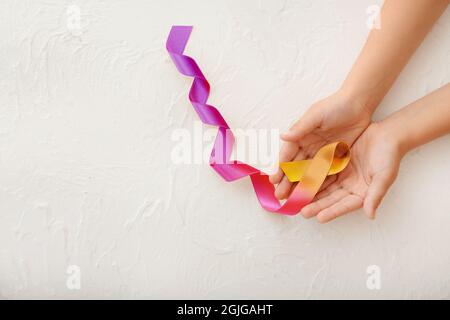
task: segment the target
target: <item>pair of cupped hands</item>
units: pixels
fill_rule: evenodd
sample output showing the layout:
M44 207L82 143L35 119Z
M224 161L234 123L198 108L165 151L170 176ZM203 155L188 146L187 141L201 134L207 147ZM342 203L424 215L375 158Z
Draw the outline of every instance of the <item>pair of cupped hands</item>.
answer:
M404 154L384 125L383 121L379 122L372 121L372 108L368 108L356 99L352 99L350 95L341 90L328 97L313 104L299 120L285 133L280 136L283 141L279 156L279 162L284 162L312 158L319 149L329 143L340 141L346 142L351 149L351 160L347 167L340 174L328 176L313 201L302 209L300 213L303 217L308 218L316 217L320 223L324 223L362 207L366 215L371 219L375 218L377 208L385 194L396 178L401 160ZM289 181L280 168L276 173L270 176L270 181L275 185L275 196L279 199L286 199L296 185Z

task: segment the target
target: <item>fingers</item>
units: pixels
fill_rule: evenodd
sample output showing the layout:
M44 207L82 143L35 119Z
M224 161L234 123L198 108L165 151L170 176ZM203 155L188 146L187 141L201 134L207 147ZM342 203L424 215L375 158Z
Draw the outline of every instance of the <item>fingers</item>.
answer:
M322 190L317 193L313 200L316 201L329 195L336 190L341 189L341 187L340 185L336 183L332 183L326 188ZM331 179L332 179L333 175L332 177L328 177ZM326 179L325 181L327 181ZM337 178L336 179L337 181Z
M275 197L280 200L282 199L286 199L289 195L291 192L293 185L293 183L289 181L287 177L284 174L281 181L277 186L275 190ZM303 159L304 157L302 150L299 150L296 156L292 159L290 159L294 161L296 160Z
M297 142L303 138L311 132L320 125L320 121L319 117L312 113L307 113L302 117L286 132L281 135L281 138L286 141Z
M316 201L312 202L303 208L300 213L301 213L303 217L308 218L314 217L322 211L336 203L345 197L350 193L341 188L337 187L334 191L329 191L330 193Z
M325 195L324 191L328 191L328 194L336 188L338 188L338 185L334 186L333 190L327 190L328 189L337 181L338 177L335 173L334 175L328 176L326 177L314 199L318 200L319 199Z
M291 191L293 185L292 181L291 183L285 175L282 179L282 181L276 186L274 195L275 195L276 198L280 200L288 198L289 195Z
M299 150L298 144L290 142L285 142L282 146L280 152L279 158L279 162L286 162L290 161L295 157ZM282 179L284 175L283 171L279 168L278 167L278 171L274 174L269 177L270 182L273 184L279 184Z
M387 173L380 173L375 175L374 175L368 189L367 194L364 201L364 210L366 214L370 219L375 219L376 211L387 191L392 184L396 177L391 174Z
M355 210L359 208L363 205L363 198L353 194L349 194L343 198L339 201L327 208L321 211L317 215L317 220L321 223L325 223L345 214Z

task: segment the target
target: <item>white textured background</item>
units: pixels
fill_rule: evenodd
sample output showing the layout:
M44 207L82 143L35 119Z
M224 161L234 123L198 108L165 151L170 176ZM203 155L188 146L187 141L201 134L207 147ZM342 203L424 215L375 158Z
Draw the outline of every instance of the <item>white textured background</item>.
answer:
M411 153L403 162L398 179L382 205L377 221L368 221L359 211L326 225L297 217L289 218L266 213L259 206L248 179L231 184L224 183L207 165L175 165L170 162L171 134L177 127L191 130L197 118L186 98L191 80L179 75L165 51L165 39L172 24L193 24L195 28L186 52L197 59L213 87L210 102L218 106L232 127L284 130L314 101L338 88L356 57L368 33L366 8L377 1L239 1L124 1L1 0L0 5L0 293L2 298L450 298L450 136L439 139ZM375 115L380 118L450 81L450 13L448 9L410 62ZM372 292L366 288L366 267L372 264L381 266L382 290ZM69 290L66 286L68 265L81 267L81 290ZM80 29L74 29L72 8L75 4L81 11Z

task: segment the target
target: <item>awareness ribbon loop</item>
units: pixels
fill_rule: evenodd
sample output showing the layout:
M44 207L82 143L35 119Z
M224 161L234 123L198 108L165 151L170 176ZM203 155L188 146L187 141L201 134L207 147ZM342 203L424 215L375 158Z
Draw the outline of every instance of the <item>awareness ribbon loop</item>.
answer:
M218 127L218 131L210 157L210 166L223 178L227 181L232 181L249 176L252 182L255 193L262 207L268 211L286 215L295 215L306 205L311 202L321 186L327 175L336 174L343 170L349 162L349 148L344 142L335 142L322 147L312 159L281 163L280 167L291 182L298 182L288 199L282 204L274 197L274 186L270 183L268 175L249 165L235 160L230 160L234 141L234 137L226 121L215 107L207 104L211 87L194 59L183 54L188 40L192 30L192 26L172 26L166 44L166 49L179 72L184 75L193 78L193 82L189 92L189 99L202 122L206 124ZM337 147L343 149L345 154L342 158L336 155Z

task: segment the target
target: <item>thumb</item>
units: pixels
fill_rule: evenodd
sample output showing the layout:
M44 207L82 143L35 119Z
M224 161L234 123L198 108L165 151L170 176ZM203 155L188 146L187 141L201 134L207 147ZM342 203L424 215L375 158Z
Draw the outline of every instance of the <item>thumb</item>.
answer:
M380 173L375 175L374 175L368 189L366 197L365 196L363 207L366 214L370 219L375 219L376 211L382 200L385 195L395 179L394 175L387 173Z
M286 132L281 135L281 138L286 141L296 142L300 140L310 133L319 126L320 122L319 118L315 115L311 114L306 114L301 118Z

